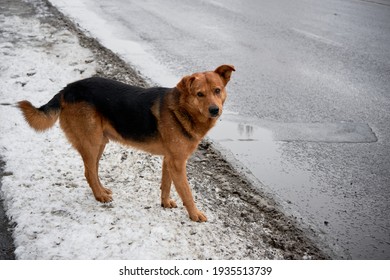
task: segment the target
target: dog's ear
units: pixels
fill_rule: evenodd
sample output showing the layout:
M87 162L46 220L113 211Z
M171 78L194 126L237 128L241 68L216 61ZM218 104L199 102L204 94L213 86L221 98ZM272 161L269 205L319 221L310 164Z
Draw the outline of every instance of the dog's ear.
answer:
M221 65L213 72L215 72L220 75L225 85L229 82L231 75L232 71L235 71L235 69L233 65Z
M189 92L192 84L193 82L196 78L195 76L184 76L181 81L176 86L179 91L184 92Z

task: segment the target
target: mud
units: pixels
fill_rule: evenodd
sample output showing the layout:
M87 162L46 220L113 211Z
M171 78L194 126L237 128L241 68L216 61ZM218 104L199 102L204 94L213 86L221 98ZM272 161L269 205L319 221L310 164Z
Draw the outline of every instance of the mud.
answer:
M197 199L207 202L211 209L217 207L221 210L218 218L224 221L224 225L227 232L232 228L246 236L247 242L241 247L248 259L258 259L254 249L265 243L271 247L282 251L284 259L329 259L334 257L325 244L321 243L319 237L309 230L303 230L299 222L292 217L282 213L278 204L265 194L259 192L259 183L250 179L238 164L231 164L225 155L220 152L212 142L206 139L201 144L188 163L188 175L190 179L190 183L198 195ZM153 84L112 52L104 47L96 40L87 36L85 32L79 28L46 1L34 3L34 8L44 15L39 19L60 29L67 29L77 35L82 46L89 49L93 52L95 61L98 66L97 75L106 77L139 86L149 86ZM272 253L267 258L273 259ZM206 189L201 186L212 186Z

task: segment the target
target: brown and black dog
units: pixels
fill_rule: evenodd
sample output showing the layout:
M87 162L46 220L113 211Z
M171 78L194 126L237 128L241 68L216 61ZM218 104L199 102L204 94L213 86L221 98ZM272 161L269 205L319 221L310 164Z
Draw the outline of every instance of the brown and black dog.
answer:
M28 101L20 101L18 105L29 125L37 131L43 131L53 126L59 116L61 127L74 148L79 152L83 160L85 169L85 176L91 188L96 199L101 202L112 202L112 192L101 184L98 175L98 164L106 144L111 140L143 150L153 154L162 155L163 159L161 190L161 205L166 208L172 208L177 207L175 202L170 197L170 192L172 181L192 220L203 222L207 220L206 216L196 207L186 175L186 162L206 134L215 124L222 112L222 108L227 95L225 87L230 79L234 67L230 65L221 65L214 71L196 73L185 77L173 88L156 87L147 89L128 85L112 80L96 77L85 79L69 84L46 104L37 109Z

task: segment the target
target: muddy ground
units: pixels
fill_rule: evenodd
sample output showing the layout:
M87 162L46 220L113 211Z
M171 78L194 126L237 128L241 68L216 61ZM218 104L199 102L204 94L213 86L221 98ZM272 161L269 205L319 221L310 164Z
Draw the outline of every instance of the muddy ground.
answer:
M261 192L261 184L251 179L246 170L237 164L231 165L225 155L217 149L211 141L205 140L200 144L199 148L188 162L188 175L192 186L199 194L197 199L206 201L208 205L213 205L221 210L219 219L223 220L227 231L231 227L238 227L246 236L247 242L242 248L248 258L257 259L254 248L261 243L267 243L270 247L282 250L284 259L328 259L333 257L331 252L319 241L319 237L309 230L303 230L298 220L291 216L288 217L280 211L278 205L270 198ZM88 37L85 33L48 3L44 1L42 6L37 4L34 8L44 12L40 20L59 29L67 29L76 34L82 46L91 50L98 66L97 75L144 87L153 85L139 73L109 50L102 46L93 38ZM11 247L8 240L8 244L2 245L8 248L7 254L8 258L12 258ZM212 188L201 188L202 185L210 185ZM34 13L34 9L30 8L29 13ZM2 1L5 7L7 1ZM0 176L4 175L0 171Z

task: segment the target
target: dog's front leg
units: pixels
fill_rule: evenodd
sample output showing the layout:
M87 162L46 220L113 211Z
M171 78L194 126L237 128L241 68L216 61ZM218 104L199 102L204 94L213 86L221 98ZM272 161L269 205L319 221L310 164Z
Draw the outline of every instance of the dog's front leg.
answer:
M181 159L165 157L164 160L166 162L169 172L174 183L176 189L183 202L183 203L187 210L189 214L191 220L199 222L203 222L207 221L207 217L200 211L197 208L195 204L189 184L187 179L186 172L186 159Z
M164 156L162 171L161 192L161 206L165 208L175 208L177 207L176 202L172 199L170 197L170 193L172 181L171 175L170 175L167 161Z

